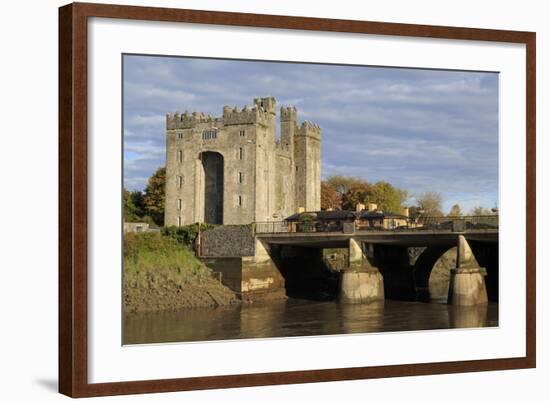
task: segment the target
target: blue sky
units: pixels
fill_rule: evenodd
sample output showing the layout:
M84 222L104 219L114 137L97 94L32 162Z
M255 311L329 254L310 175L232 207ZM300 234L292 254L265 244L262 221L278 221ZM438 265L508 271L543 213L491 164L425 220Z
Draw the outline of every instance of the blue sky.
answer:
M148 177L165 162L165 116L166 112L200 111L217 116L221 115L223 105L242 107L256 97L275 96L279 105L296 105L299 120L311 120L322 127L322 178L337 174L359 176L371 182L383 180L405 189L413 195L409 203L414 203L414 194L435 190L443 195L445 212L455 203L459 203L465 212L475 206L493 207L498 204L498 74L491 73L309 64L125 55L124 60L124 184L127 189L143 190Z

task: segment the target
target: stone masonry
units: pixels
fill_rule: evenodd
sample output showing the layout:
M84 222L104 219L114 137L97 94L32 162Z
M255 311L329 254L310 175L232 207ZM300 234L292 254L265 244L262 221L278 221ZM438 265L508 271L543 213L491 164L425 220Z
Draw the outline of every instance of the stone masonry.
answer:
M166 121L166 191L165 224L179 226L200 222L229 225L248 224L254 222L281 220L302 208L306 211L320 210L320 157L321 131L318 125L307 121L298 124L297 111L293 106L280 108L280 139L276 139L276 101L274 97L254 98L254 106L241 108L225 106L221 117L215 117L198 112L167 114Z

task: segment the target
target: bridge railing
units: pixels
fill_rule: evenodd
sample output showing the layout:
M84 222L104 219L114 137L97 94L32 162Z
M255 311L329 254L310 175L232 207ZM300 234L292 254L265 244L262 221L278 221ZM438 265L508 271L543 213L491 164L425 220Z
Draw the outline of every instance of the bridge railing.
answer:
M256 222L254 225L254 233L257 234L284 233L290 232L290 224L285 221L274 221L272 222Z
M428 216L424 216L414 219L410 219L404 224L401 222L393 224L392 219L388 219L392 224L367 224L357 221L319 221L315 220L302 222L288 222L284 221L258 222L254 223L254 234L261 234L290 233L311 233L315 232L322 233L351 233L355 231L436 231L462 232L476 230L491 230L498 229L499 225L499 220L498 215L486 215L482 216L440 216L436 217Z
M499 215L481 215L479 216L442 216L438 217L426 216L419 217L416 221L418 226L417 229L422 230L445 231L445 230L457 232L460 231L498 229L499 225Z

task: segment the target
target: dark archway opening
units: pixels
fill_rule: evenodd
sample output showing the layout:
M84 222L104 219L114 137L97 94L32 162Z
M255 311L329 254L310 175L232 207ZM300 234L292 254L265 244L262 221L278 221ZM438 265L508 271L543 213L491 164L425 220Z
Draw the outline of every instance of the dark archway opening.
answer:
M223 224L223 205L224 183L224 160L222 154L215 152L201 152L200 157L203 168L205 181L204 184L204 222L211 224Z
M285 291L287 296L291 298L312 300L319 301L328 301L336 299L338 295L339 277L339 273L330 268L325 262L323 255L323 248L281 245L279 246L272 246L271 256L277 268L283 277L285 282Z

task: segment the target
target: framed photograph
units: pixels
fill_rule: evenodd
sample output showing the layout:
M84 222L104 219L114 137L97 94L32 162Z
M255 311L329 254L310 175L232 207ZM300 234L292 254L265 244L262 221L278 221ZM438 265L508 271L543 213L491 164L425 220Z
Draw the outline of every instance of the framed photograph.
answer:
M535 368L535 32L526 32L80 3L59 8L59 392L74 397L159 392L527 368Z

